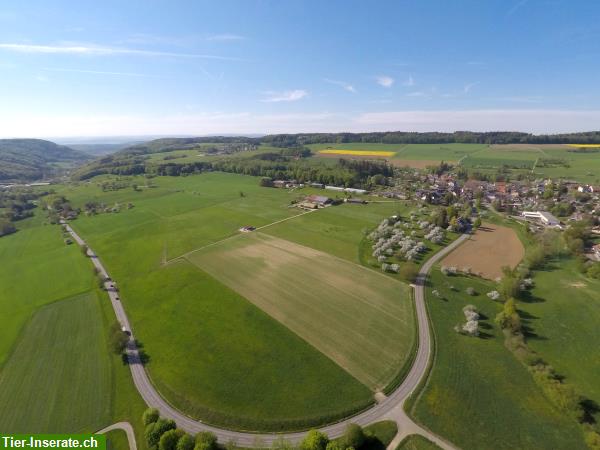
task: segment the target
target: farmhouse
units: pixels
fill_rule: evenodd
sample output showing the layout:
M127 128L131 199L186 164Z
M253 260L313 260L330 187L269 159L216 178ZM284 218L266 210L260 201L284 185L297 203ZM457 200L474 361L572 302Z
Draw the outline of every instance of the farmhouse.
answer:
M554 215L548 212L544 211L523 211L522 216L529 219L533 219L538 220L543 224L547 226L552 227L560 226L560 222Z
M309 195L305 200L306 202L313 203L320 207L322 207L332 202L332 199L328 197L324 196L316 195Z

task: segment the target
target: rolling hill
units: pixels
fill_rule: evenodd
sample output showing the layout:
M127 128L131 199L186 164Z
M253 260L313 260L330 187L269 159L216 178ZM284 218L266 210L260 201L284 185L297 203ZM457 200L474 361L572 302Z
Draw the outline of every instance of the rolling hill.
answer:
M0 139L0 181L30 181L48 178L56 175L66 169L83 163L91 158L89 155L65 146L58 145L49 141L37 139Z

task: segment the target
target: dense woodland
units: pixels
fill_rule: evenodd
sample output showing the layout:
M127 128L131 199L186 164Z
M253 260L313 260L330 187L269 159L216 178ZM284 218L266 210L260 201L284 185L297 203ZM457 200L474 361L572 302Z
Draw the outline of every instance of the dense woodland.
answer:
M331 164L322 164L318 161L307 159L310 154L309 150L302 148L288 148L278 152L260 153L248 158L225 157L210 161L201 161L189 163L180 163L171 160L157 165L146 165L143 157L126 154L106 157L82 169L75 175L82 180L101 174L110 174L125 175L144 174L164 176L182 176L209 171L218 171L265 177L273 179L295 180L302 182L310 181L349 187L367 187L384 182L385 178L393 175L393 168L383 161L340 160Z
M60 165L80 164L92 158L82 152L44 140L34 139L0 139L0 181L27 181L43 179L54 176L61 172Z

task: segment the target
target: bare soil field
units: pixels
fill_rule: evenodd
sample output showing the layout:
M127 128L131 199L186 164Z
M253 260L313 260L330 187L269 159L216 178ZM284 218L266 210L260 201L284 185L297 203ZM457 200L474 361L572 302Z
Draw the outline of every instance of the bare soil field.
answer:
M291 330L374 391L384 388L395 376L407 360L413 344L415 327L412 302L407 285L382 274L316 250L255 231L198 251L188 256L188 260L240 294Z
M467 241L442 260L441 265L452 266L462 269L469 266L473 273L488 279L494 280L502 275L502 267L507 266L514 268L522 259L524 255L524 248L515 232L511 228L485 223Z

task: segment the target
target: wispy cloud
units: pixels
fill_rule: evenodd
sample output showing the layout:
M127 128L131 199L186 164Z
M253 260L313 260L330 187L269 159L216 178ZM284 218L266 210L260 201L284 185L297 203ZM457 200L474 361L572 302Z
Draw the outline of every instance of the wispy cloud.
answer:
M409 75L409 77L401 84L404 86L409 87L413 87L415 84L415 82L412 76L413 75Z
M354 86L346 82L342 81L334 80L325 78L324 81L328 83L336 85L341 87L345 90L352 93L356 93L356 90Z
M420 91L413 91L415 92L411 92L405 95L409 96L407 97L424 97L428 95L426 92Z
M63 72L80 73L85 74L104 75L119 76L142 77L154 77L154 75L150 75L141 73L128 72L110 71L104 71L90 70L80 69L58 68L44 68L45 71Z
M0 43L0 50L3 50L22 53L43 54L65 54L78 55L101 56L124 55L151 56L173 57L186 58L210 59L234 61L243 61L243 59L218 55L186 53L178 53L161 51L133 49L129 48L101 46L93 45L38 45L28 44Z
M219 34L209 35L206 39L206 40L211 41L238 41L246 39L245 37L240 35L229 33L222 33L224 34Z
M473 82L466 84L463 88L463 93L467 94L468 93L470 92L473 87L479 84L479 82Z
M260 101L265 102L288 102L297 101L307 96L308 92L305 90L296 89L298 90L293 90L280 92L268 91L264 93L266 97Z
M395 80L391 77L386 75L381 75L376 77L375 77L377 84L378 84L383 87L387 88L391 87L394 83Z
M507 16L511 16L516 13L519 9L527 4L529 0L521 0L516 3L508 10L506 14Z

